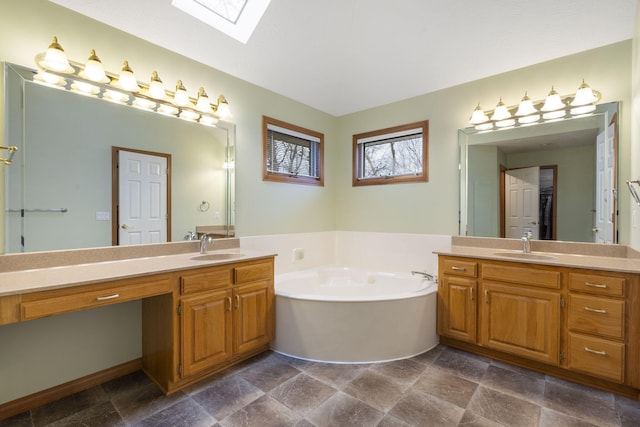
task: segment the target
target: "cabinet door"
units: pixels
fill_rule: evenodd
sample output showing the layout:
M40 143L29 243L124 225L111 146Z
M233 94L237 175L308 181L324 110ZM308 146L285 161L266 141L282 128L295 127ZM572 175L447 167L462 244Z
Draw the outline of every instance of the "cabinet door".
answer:
M534 289L528 287L524 287L483 282L481 289L480 330L480 344L484 346L555 365L559 364L560 310L560 296L558 292Z
M269 343L273 339L274 329L273 287L270 281L259 281L251 284L240 286L234 289L234 349L236 353L240 353L245 352Z
M232 291L228 290L212 292L182 299L181 331L182 335L182 377L191 375L227 359L232 356Z
M476 297L477 283L475 279L472 279L443 275L439 289L438 329L440 334L446 336L460 340L475 343L476 341L476 327L477 323L476 314Z

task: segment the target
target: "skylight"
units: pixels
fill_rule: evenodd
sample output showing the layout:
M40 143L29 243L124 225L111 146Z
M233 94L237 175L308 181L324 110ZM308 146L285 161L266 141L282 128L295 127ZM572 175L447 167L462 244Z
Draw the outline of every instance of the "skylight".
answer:
M172 0L171 4L175 7L185 12L237 40L245 44L252 34L271 0Z

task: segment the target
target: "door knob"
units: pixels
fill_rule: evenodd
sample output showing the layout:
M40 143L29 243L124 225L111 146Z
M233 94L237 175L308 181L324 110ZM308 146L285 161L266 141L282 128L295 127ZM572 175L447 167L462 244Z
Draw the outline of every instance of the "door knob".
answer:
M600 231L598 227L594 227L591 229L593 230L591 231L596 233Z
M534 220L535 221L531 221L530 224L533 225L537 225L538 223L538 222Z
M121 228L126 230L127 229L130 227L126 224L122 224Z

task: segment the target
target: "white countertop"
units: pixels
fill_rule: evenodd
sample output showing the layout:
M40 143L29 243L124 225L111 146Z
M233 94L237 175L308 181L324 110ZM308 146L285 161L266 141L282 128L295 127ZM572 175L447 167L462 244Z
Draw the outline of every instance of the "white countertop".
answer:
M237 248L217 251L209 251L208 254L225 253L236 253L240 256L221 260L195 260L200 254L196 252L168 255L99 262L14 271L0 273L0 297L38 291L49 290L108 281L197 268L234 263L273 256L277 254L252 251Z
M433 252L440 255L445 255L476 258L490 260L520 262L525 263L546 265L579 268L613 271L631 273L640 273L640 259L634 258L604 256L582 255L548 252L542 252L534 251L530 254L524 255L522 251L488 247L460 246L452 245L448 249Z

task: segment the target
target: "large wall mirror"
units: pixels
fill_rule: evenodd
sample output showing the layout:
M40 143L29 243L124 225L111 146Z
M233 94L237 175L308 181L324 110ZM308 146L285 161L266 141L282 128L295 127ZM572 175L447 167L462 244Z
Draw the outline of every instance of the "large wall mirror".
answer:
M42 85L33 81L34 70L5 63L6 144L19 147L12 164L4 167L4 253L11 253L111 246L118 216L112 197L112 147L120 147L135 153L160 153L170 159L168 241L181 241L198 227L213 229L218 237L234 236L234 167L235 127L232 123L220 121L215 127L207 126Z
M531 231L534 239L584 242L617 243L617 168L618 102L599 104L594 114L520 127L484 132L469 128L459 130L460 161L460 235L494 237L520 238L526 231Z

